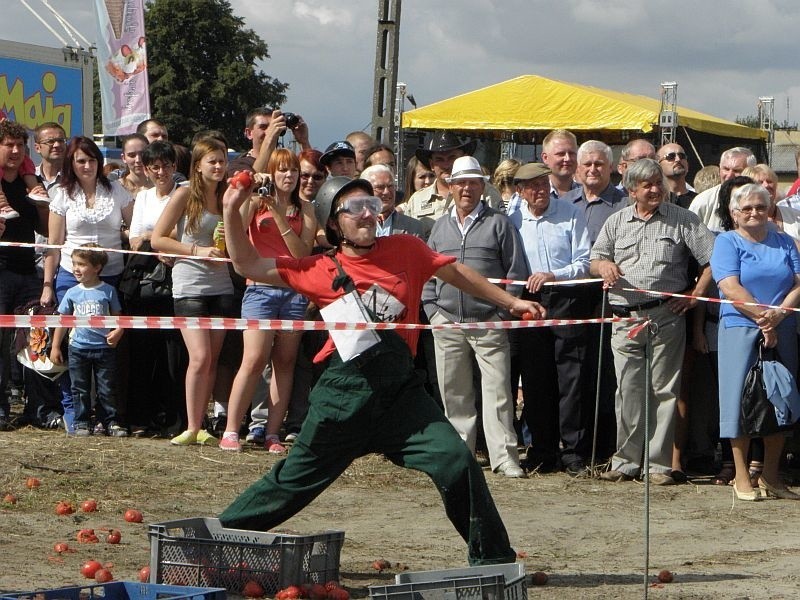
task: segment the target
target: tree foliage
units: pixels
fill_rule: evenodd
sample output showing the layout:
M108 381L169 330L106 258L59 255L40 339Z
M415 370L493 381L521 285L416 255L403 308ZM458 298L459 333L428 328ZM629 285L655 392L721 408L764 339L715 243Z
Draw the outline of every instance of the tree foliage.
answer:
M152 115L166 124L172 140L188 145L192 136L200 130L215 129L224 133L230 146L245 147L247 142L242 134L247 111L260 106L278 106L284 102L287 85L269 76L256 67L256 61L269 58L268 46L253 30L245 28L243 19L234 15L227 0L152 0L147 2L145 16L151 108Z
M747 115L742 117L737 115L735 122L738 124L758 129L761 127L760 118L758 115ZM775 122L772 127L776 130L798 130L798 122L792 123L785 119L781 122Z

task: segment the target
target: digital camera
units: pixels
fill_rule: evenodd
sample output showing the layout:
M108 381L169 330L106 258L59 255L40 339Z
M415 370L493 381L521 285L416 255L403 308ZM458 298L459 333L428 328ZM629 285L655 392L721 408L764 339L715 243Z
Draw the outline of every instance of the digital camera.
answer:
M292 112L284 112L283 115L286 121L286 125L288 129L293 129L299 125L300 121L300 117Z

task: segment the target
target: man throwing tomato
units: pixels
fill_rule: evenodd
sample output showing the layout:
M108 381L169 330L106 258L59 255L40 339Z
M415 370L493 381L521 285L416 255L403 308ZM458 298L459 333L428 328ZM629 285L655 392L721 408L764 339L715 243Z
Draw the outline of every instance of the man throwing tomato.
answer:
M268 474L244 491L219 517L225 527L270 530L302 509L332 483L358 456L380 452L397 465L422 471L431 476L443 499L448 517L468 545L468 560L473 565L515 562L515 555L480 468L466 445L427 392L414 371L412 354L419 334L415 329L379 331L379 342L350 358L343 342L339 348L330 338L314 360L328 365L309 398L309 413L287 458L277 463ZM334 249L328 253L301 258L262 259L244 234L239 208L250 192L234 182L223 198L227 250L237 271L246 278L276 286L293 287L325 311L353 301L375 320L402 324L416 323L424 283L434 276L520 316L529 311L536 318L544 317L544 309L538 303L521 300L491 284L474 270L428 248L420 239L405 234L376 238L376 218L382 205L368 181L334 177L326 182L317 194L317 217Z

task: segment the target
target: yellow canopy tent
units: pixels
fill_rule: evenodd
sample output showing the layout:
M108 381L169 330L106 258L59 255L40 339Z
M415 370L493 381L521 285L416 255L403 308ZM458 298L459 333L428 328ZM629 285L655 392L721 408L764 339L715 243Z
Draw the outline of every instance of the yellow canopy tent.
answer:
M649 134L657 126L661 103L657 99L553 80L533 75L524 75L516 78L406 112L402 116L402 127L409 129L455 129L467 131L514 131L549 130L565 128L575 132L610 131ZM711 135L749 140L766 140L768 133L682 107L678 107L678 126Z

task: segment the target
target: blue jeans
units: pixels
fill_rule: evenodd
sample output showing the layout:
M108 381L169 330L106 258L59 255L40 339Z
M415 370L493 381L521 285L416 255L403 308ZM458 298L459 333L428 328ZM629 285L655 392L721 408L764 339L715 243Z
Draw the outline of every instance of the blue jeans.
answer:
M306 298L293 290L285 288L262 285L250 285L245 290L242 302L241 314L242 318L255 319L270 319L303 320L308 303Z
M91 398L92 376L94 376L97 403L101 407L106 428L112 423L117 422L117 404L114 390L116 373L116 350L112 348L84 349L70 346L69 353L69 371L71 379L71 391L74 404L76 427L89 427L91 412Z
M76 405L76 400L73 398L71 376L71 367L70 372L63 375L57 380L61 393L61 403L65 414L74 412L76 416L79 409ZM56 303L59 304L65 295L67 290L79 284L73 273L59 266L56 276L54 289L56 296ZM121 275L105 276L101 275L100 279L104 282L116 288ZM71 355L72 347L70 346L68 352L68 359L71 364Z

